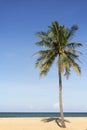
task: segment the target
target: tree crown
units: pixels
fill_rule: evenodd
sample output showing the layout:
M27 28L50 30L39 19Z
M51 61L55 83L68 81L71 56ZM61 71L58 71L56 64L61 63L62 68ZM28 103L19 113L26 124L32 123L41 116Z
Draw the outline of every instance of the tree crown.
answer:
M68 75L69 77L71 66L79 75L81 72L81 70L78 64L77 65L77 61L79 61L79 54L81 54L82 53L75 48L83 46L82 45L81 43L75 42L70 42L71 39L74 35L76 31L77 29L78 31L78 27L77 25L73 25L70 29L65 27L63 24L61 27L57 21L53 21L55 22L52 22L51 26L48 26L48 31L46 32L40 31L42 32L37 32L36 34L40 39L41 40L35 43L35 44L39 46L45 47L45 49L43 50L38 51L36 54L38 54L39 57L38 58L35 64L37 65L35 66L41 69L40 77L41 76L45 76L49 70L53 63L56 57L58 57L57 62L59 70L60 68L61 73L65 72L64 73L65 75L68 79Z

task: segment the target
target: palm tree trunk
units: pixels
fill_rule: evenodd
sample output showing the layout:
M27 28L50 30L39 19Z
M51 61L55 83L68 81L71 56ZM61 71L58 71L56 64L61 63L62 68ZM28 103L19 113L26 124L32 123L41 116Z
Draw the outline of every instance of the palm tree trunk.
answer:
M59 102L60 110L61 122L61 127L66 128L64 120L63 108L62 99L62 79L61 75L60 68L58 68L59 72L58 71L59 77Z

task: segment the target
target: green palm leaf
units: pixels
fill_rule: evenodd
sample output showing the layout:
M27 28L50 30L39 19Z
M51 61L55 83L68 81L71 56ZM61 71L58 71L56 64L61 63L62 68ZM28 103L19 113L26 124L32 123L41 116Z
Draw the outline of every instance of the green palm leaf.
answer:
M81 43L75 42L71 42L71 43L69 42L71 37L75 34L76 30L78 30L78 26L77 25L73 25L70 29L65 27L64 25L62 26L61 27L57 21L53 21L51 26L48 26L48 28L49 28L47 32L40 31L42 32L37 32L36 34L41 40L35 43L36 45L41 46L49 49L45 50L42 50L37 53L39 57L36 62L36 67L40 68L41 70L41 74L39 75L45 74L43 75L47 74L48 71L51 66L51 65L55 58L56 57L60 55L60 58L58 60L58 65L61 66L60 69L63 74L64 71L64 73L69 75L70 74L70 70L72 66L77 73L77 70L80 72L80 70L78 66L77 65L76 60L79 61L80 61L79 58L79 54L81 54L81 52L75 49L78 47L81 47L82 45ZM77 67L78 69L76 69L76 65Z

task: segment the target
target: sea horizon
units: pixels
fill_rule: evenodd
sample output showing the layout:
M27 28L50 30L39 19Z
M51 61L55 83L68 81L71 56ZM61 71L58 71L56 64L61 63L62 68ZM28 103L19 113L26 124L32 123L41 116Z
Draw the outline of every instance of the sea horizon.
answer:
M14 117L18 118L19 117L21 118L24 117L22 118L27 117L32 117L30 118L35 117L60 117L60 112L0 112L0 118L7 118L12 117L10 118ZM87 117L87 112L64 112L64 116L67 117Z

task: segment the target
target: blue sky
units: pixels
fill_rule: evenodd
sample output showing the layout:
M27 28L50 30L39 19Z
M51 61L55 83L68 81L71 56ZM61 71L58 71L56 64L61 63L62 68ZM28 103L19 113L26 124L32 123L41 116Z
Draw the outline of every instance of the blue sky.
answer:
M87 28L86 30L87 22L86 14L87 12L87 1L77 0L20 0L0 0L0 111L7 112L40 112L49 112L53 111L54 112L59 111L58 101L59 103L58 94L58 87L57 66L55 61L55 63L50 71L46 77L40 80L39 73L40 72L37 68L36 70L34 65L36 58L31 56L40 49L41 49L34 44L38 39L35 35L36 32L41 31L47 31L48 27L51 23L53 21L57 20L61 25L63 24L68 27L70 27L74 24L76 24L80 27L72 41L77 41L85 44L81 50L84 54L80 57L82 62L80 65L82 69L82 73L81 76L77 76L73 71L68 81L63 76L63 97L64 111L83 111L83 112L87 111L87 101L86 103L87 95L87 82L86 84L87 76L87 45L86 47L87 39Z

